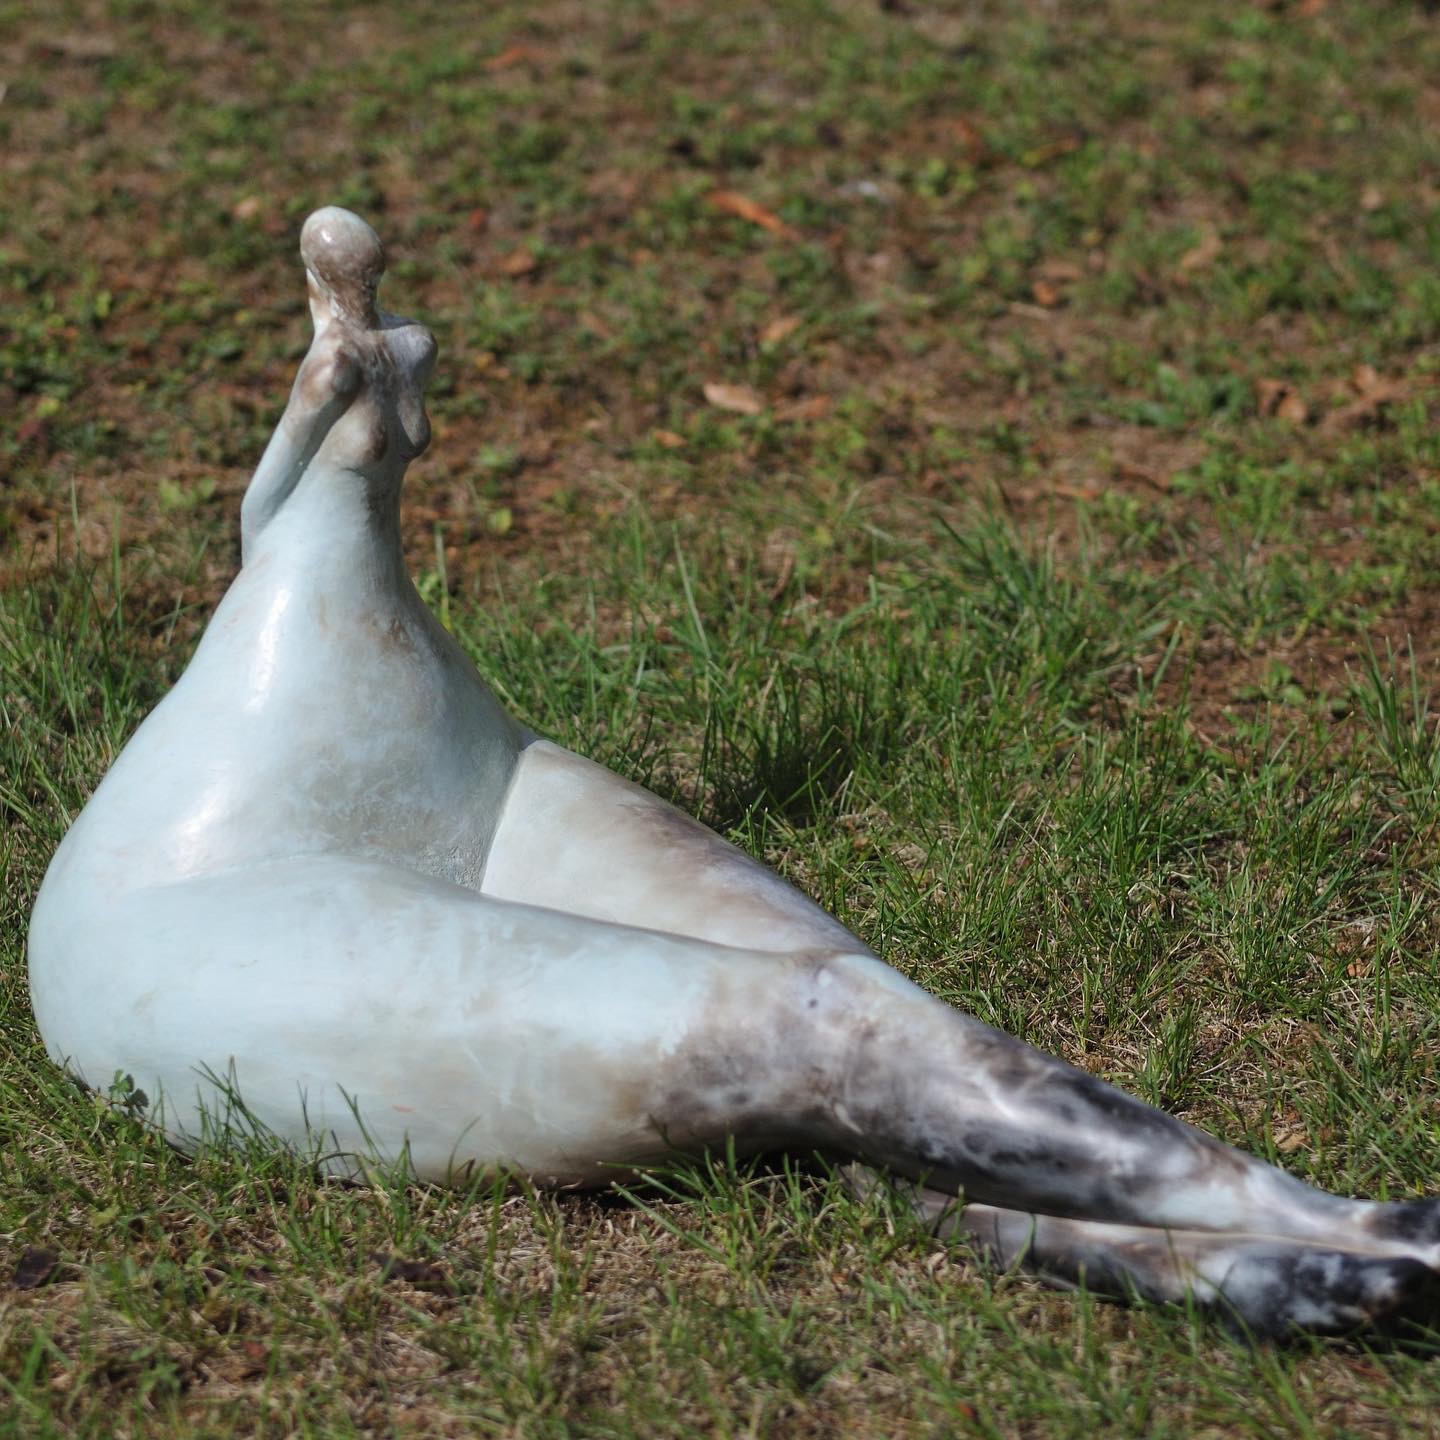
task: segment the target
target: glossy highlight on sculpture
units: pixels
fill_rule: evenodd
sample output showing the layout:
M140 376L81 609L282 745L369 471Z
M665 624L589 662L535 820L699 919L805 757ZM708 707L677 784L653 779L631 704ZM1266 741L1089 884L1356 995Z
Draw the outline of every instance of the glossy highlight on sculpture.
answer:
M899 1176L918 1212L996 1258L1097 1290L1214 1305L1259 1333L1345 1329L1430 1300L1440 1264L1440 1201L1375 1204L1325 1194L945 1005L909 982L787 883L654 795L535 735L510 717L410 584L398 536L401 479L430 436L422 398L436 348L424 326L376 308L383 247L361 218L333 206L311 215L301 237L315 337L242 505L242 565L182 678L132 738L57 851L35 906L28 950L34 1011L51 1058L98 1089L123 1072L150 1098L149 1119L188 1145L235 1107L281 1141L308 1148L318 1137L341 1170L378 1155L433 1181L504 1168L553 1186L605 1185L622 1172L734 1139L740 1150L822 1150Z

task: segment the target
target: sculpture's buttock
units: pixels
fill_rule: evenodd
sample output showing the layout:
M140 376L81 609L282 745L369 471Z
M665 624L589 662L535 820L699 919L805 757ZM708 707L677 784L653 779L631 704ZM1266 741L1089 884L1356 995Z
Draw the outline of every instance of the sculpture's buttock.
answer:
M242 509L243 566L180 682L134 736L57 852L35 907L29 944L34 1011L53 1059L101 1088L123 1071L152 1099L152 1118L182 1145L235 1104L284 1142L342 1155L404 1158L426 1179L510 1166L548 1184L603 1184L623 1169L733 1137L744 1149L786 1145L850 1155L910 1179L916 1208L1009 1262L1020 1257L1058 1279L1228 1306L1258 1328L1343 1328L1415 1301L1440 1263L1440 1219L1433 1205L1379 1206L1327 1196L945 1006L906 981L804 896L659 799L516 725L417 596L404 570L398 530L400 479L430 436L422 399L435 348L424 327L377 310L380 242L358 217L330 208L310 217L302 237L316 338Z

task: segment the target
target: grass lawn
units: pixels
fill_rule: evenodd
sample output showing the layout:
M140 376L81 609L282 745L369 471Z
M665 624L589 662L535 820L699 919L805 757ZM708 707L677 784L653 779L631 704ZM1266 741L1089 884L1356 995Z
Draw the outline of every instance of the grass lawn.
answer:
M1440 1332L1252 1350L1183 1312L1123 1309L992 1274L929 1244L882 1200L854 1203L814 1159L681 1168L623 1196L326 1184L281 1154L175 1156L125 1106L78 1093L43 1058L27 1003L23 947L30 904L55 844L130 731L173 681L238 562L238 502L309 338L296 243L304 214L330 201L365 213L391 248L385 300L436 330L435 441L408 481L408 546L421 591L529 724L670 796L773 865L936 994L1334 1190L1396 1199L1440 1188L1440 728L1440 15L1401 0L657 3L335 4L0 1L0 1147L0 1436L1370 1436L1436 1433Z

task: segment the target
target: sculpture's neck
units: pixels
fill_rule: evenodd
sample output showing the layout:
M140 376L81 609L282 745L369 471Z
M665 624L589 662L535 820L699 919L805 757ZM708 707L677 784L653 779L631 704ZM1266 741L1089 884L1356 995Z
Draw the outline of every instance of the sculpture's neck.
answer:
M400 476L391 484L380 484L343 471L312 466L274 516L246 550L244 563L248 567L260 561L281 563L290 571L328 589L357 589L363 593L407 593L410 589L400 537L399 512Z

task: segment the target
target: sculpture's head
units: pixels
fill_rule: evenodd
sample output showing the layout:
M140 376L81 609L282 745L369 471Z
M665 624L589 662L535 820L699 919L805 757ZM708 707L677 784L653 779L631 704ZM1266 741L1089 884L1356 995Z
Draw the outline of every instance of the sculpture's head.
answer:
M311 213L302 230L300 247L309 282L311 309L318 328L336 315L371 328L376 322L376 296L384 268L384 250L378 235L365 221L351 211L335 206L328 206Z

